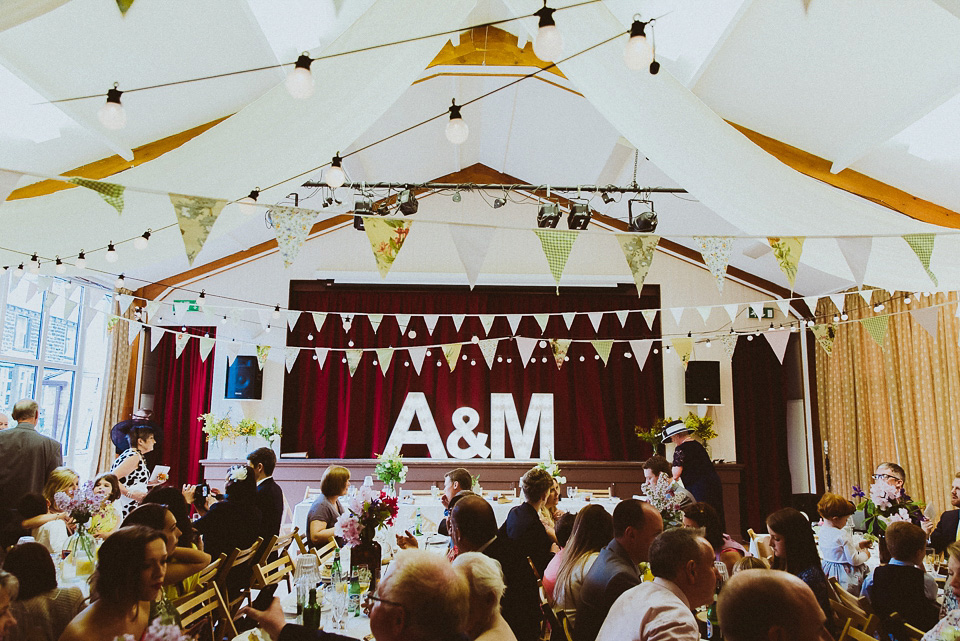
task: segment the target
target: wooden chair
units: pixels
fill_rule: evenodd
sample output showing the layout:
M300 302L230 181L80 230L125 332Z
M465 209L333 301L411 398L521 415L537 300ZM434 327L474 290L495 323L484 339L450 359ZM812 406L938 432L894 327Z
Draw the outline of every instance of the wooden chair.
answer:
M862 610L859 600L845 589L836 577L829 577L828 581L834 592L837 598L835 600L848 606Z
M884 627L890 627L891 629L885 631L892 637L895 629L897 638L905 638L911 641L921 641L925 633L921 630L904 621L901 615L897 611L890 614Z
M296 527L293 533L293 539L297 546L298 550L300 554L306 554L309 550L308 546L298 531Z
M573 628L564 610L560 610L558 611L554 611L560 625L562 635L553 635L552 641L573 641Z
M921 630L913 626L908 623L904 623L904 629L911 641L921 641L925 633Z
M233 616L240 608L245 598L250 604L251 600L249 581L245 582L245 586L239 588L236 595L232 594L228 588L230 574L234 571L242 571L242 567L251 565L263 543L263 538L258 538L251 546L243 550L235 549L227 555L215 580L228 607L229 613Z
M594 498L606 498L608 499L612 497L612 487L608 487L604 489L588 489L580 488L578 492L584 493L588 493Z
M844 603L838 602L832 602L831 604L841 621L848 620L849 625L866 634L871 637L879 626L879 621L877 617L871 614L867 614L858 607L850 606Z
M261 564L266 562L269 556L274 555L278 557L287 551L294 542L295 535L298 534L298 528L295 527L291 533L279 536L272 536L262 548L256 563Z
M210 581L206 588L201 588L175 600L171 603L180 616L182 629L189 634L194 634L201 629L204 624L208 624L211 632L211 641L215 639L214 629L219 623L231 639L239 635L234 625L233 620L216 583Z
M863 632L854 627L851 620L848 620L841 635L837 641L877 641L874 637L869 634Z
M268 586L276 584L285 579L288 581L288 589L290 589L290 578L294 571L295 567L293 561L288 552L284 551L277 559L271 562L262 562L254 565L251 588L261 590Z
M311 488L309 485L305 489L304 497L303 501L311 500L311 501L322 495L322 491L319 487L315 488Z
M334 539L322 547L315 550L316 556L317 554L321 566L326 564L328 560L331 560L338 547L336 540Z
M216 578L227 556L225 553L221 553L219 557L213 561L196 575L196 587L202 587Z

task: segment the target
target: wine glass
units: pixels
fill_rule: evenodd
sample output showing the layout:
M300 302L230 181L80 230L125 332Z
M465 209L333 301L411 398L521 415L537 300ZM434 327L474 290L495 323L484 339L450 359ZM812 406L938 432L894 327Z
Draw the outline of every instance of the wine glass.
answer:
M365 567L360 567L357 571L357 577L360 593L360 599L362 603L363 598L370 586L372 575L371 570Z
M346 630L345 620L349 602L349 596L348 591L349 583L345 581L332 587L331 606L332 620L336 630Z

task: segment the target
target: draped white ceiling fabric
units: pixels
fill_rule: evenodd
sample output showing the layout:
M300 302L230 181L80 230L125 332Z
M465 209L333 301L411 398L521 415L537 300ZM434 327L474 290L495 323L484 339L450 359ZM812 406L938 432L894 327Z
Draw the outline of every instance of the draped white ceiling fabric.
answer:
M0 0L0 32L1 32L38 17L64 4L70 0Z

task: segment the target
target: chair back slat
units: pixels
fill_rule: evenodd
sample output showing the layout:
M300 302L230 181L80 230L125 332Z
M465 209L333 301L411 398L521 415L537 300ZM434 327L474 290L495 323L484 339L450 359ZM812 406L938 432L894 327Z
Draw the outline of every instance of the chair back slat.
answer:
M339 547L334 539L322 547L315 550L321 566L327 563L328 560L331 560L335 552Z
M212 630L217 620L223 623L231 638L236 637L238 633L230 616L222 596L216 583L209 583L207 587L198 590L174 600L172 604L180 616L182 629L190 634L208 619Z
M268 586L278 583L286 577L294 572L295 566L289 554L285 551L279 558L274 561L255 565L253 569L252 588L257 589L262 589Z
M293 531L285 535L273 536L261 547L257 563L263 564L271 555L281 556L294 542L294 537L299 529L295 527Z
M221 553L219 557L213 561L196 575L196 585L200 588L216 578L227 556L225 553Z

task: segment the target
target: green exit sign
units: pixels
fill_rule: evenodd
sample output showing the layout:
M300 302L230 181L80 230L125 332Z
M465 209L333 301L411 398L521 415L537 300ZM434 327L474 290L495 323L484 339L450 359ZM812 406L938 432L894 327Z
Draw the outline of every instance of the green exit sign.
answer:
M174 305L178 311L186 307L186 311L191 312L197 312L202 311L194 298L193 300L174 300Z
M763 314L762 318L767 319L774 319L774 309L769 307L763 307ZM748 312L749 318L757 319L758 317L752 307L748 307Z

